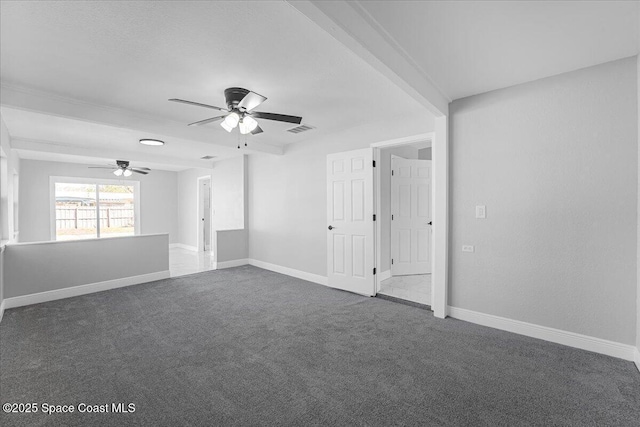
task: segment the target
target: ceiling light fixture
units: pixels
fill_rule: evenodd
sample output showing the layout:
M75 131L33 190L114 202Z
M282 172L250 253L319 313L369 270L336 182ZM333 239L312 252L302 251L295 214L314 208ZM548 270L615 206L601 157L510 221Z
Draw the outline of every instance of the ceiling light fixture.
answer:
M240 122L239 125L239 129L241 134L247 134L252 132L258 125L257 121L251 117L249 116L244 116Z
M228 115L225 118L221 125L227 132L231 132L238 124L240 120L240 119L239 115L235 112L233 112Z
M164 141L159 140L155 139L143 138L145 139L140 139L139 142L144 145L155 146L161 146L165 144Z
M113 171L114 176L115 175L118 176L122 176L123 174L123 169L119 168Z
M128 177L132 175L132 171L129 169L125 169L123 172L123 176L126 177Z

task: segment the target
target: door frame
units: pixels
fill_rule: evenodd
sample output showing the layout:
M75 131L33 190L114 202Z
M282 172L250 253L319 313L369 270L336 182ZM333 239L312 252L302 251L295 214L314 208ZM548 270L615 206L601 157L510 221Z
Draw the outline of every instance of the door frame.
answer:
M378 218L381 211L380 188L381 183L380 168L380 149L390 147L429 141L432 147L432 218L433 223L431 241L432 251L432 269L431 308L435 317L445 318L447 314L447 289L448 283L447 270L449 230L448 225L448 186L447 173L448 151L446 132L441 138L437 137L437 132L426 133L395 139L382 141L370 144L373 149L373 157L376 164L374 171L374 200L375 212ZM376 221L375 228L375 266L381 266L381 221ZM375 292L379 290L379 274L375 274Z
M196 213L196 220L197 224L196 231L196 244L197 252L204 252L204 243L200 240L203 234L203 226L200 215L200 210L203 208L201 194L201 181L209 180L209 186L210 206L212 202L212 175L205 175L197 178L196 201L197 210ZM210 215L210 228L209 230L210 246L209 254L213 254L213 232L212 209L210 208L209 217Z

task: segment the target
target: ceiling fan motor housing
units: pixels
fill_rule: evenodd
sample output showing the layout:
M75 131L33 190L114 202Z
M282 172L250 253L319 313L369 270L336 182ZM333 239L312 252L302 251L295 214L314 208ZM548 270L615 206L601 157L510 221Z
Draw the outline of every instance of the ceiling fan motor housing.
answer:
M129 165L129 161L117 160L116 159L116 164L121 168L127 168Z
M237 87L232 87L234 88L229 88L224 91L227 106L230 111L236 110L238 109L238 105L242 100L250 91L246 89Z

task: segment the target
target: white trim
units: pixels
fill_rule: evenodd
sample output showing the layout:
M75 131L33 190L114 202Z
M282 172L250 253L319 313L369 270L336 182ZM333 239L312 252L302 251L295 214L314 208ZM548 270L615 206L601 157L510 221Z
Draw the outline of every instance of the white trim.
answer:
M428 132L430 133L425 133L389 140L381 141L370 144L371 147L376 148L386 148L394 146L399 146L416 143L429 141L432 145L435 138L435 132Z
M5 306L5 300L3 299L0 303L0 321L1 323L4 314Z
M634 351L634 362L636 366L636 367L640 372L640 348L635 348Z
M294 269L253 259L248 259L248 263L253 266L261 268L283 274L319 284L326 286L329 286L327 277Z
M202 206L201 191L201 181L209 180L209 196L210 204L209 215L210 253L213 247L214 235L213 229L212 206L213 193L212 190L212 175L205 175L197 177L197 181L196 198L197 196L196 205L197 209L196 216L197 231L196 232L196 252L205 252L204 243L201 241L203 225L200 216Z
M576 348L619 358L630 361L634 361L634 351L637 352L636 348L630 345L620 343L589 336L557 329L515 320L473 311L456 307L448 306L448 312L451 317L473 323L506 331Z
M249 264L249 260L247 259L237 259L235 260L231 260L227 261L217 262L214 264L215 269L222 269L240 266Z
M380 157L379 148L398 146L427 141L431 142L432 152L432 200L433 212L432 219L433 223L432 232L432 267L431 308L435 316L439 318L445 318L447 314L448 260L448 241L449 237L448 212L448 159L449 153L447 129L447 116L435 117L435 132L426 133L369 144L374 150L374 158L379 166ZM374 193L375 213L379 215L381 211L379 192L380 184L380 178L379 167L374 173ZM381 266L381 255L379 234L381 233L381 222L377 220L374 246L376 266ZM376 280L376 292L379 286L379 276Z
M71 240L67 240L55 241L55 240L28 242L23 242L7 243L6 246L10 246L12 247L19 246L42 245L75 243L79 242L98 241L110 240L123 239L138 238L169 235L169 233L156 233L152 234L145 234L125 236L119 236L96 238L85 239Z
M191 251L195 252L198 252L198 249L196 247L180 243L171 243L173 244L169 244L169 248L177 248Z
M382 272L381 272L378 278L379 283L380 282L385 280L391 278L391 271L390 269Z
M170 271L166 270L157 272L94 283L48 291L10 298L6 298L3 302L6 309L46 302L83 295L128 286L165 279L170 277Z
M448 200L449 190L449 179L448 175L449 161L448 116L434 118L435 124L434 138L432 142L432 239L431 245L432 249L432 269L431 306L435 317L445 319L447 314L448 294L449 225L449 204Z

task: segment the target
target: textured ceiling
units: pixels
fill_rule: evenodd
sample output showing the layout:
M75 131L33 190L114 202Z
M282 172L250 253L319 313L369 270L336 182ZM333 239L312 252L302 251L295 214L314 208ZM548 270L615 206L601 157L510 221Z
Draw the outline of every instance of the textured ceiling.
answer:
M359 1L352 4L368 21L410 57L415 66L428 76L451 100L546 77L614 60L636 55L639 49L640 2L634 1Z
M250 137L255 145L279 146L369 123L375 123L399 116L424 116L425 112L418 104L285 2L259 2L1 2L0 71L3 86L10 88L27 88L61 97L82 101L83 111L108 107L110 115L137 115L161 122L166 129L180 128L180 151L170 155L193 159L201 155L202 148L198 143L216 144L228 150L210 153L225 156L232 155L238 141L237 132L229 135L216 123L198 129L186 128L187 123L216 115L215 111L167 102L168 98L177 97L224 107L223 89L232 86L246 87L269 98L258 110L303 116L303 121L317 129L296 135L286 132L292 125L262 120L263 134ZM25 118L14 113L5 120L12 137L68 144L81 144L87 118L64 113L65 118L81 120L67 123L73 131L50 132L52 120L32 121L29 126L21 126ZM112 149L133 150L138 132L109 140ZM40 100L18 108L51 114L48 102ZM99 124L121 127L124 120L110 122L103 112ZM98 142L100 138L87 134L86 143ZM3 98L3 107L16 108Z

